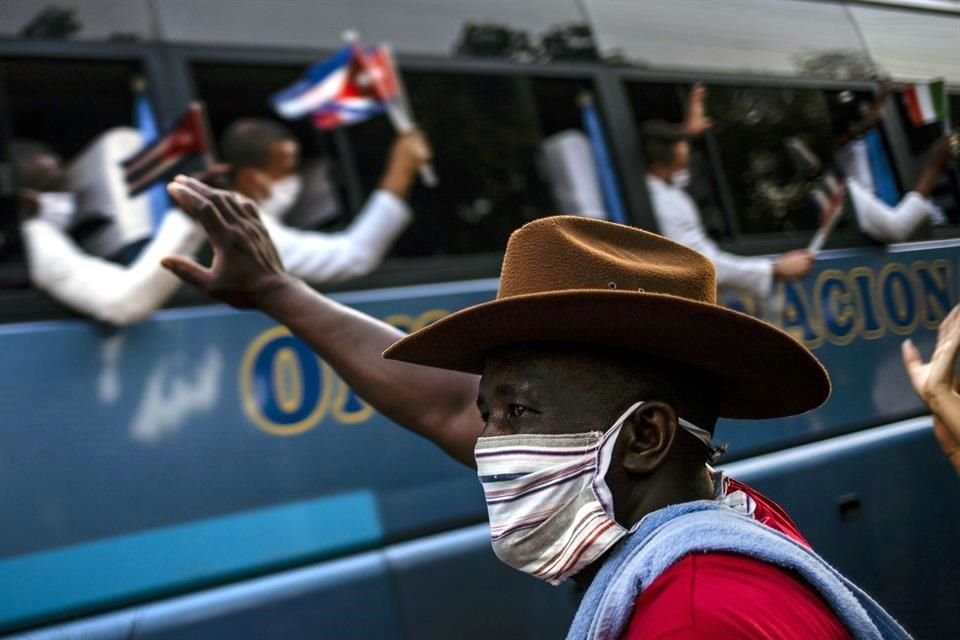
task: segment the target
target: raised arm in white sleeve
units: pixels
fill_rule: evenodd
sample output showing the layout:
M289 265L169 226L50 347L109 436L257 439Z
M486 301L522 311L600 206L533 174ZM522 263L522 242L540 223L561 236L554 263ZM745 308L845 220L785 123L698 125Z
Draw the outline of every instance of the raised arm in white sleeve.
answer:
M30 277L33 284L60 302L79 312L104 322L120 326L142 321L166 303L179 286L180 280L160 265L161 259L169 255L191 255L198 249L204 238L201 228L178 210L169 210L156 236L148 243L135 261L129 266L119 265L83 252L67 235L46 221L37 219L26 221L21 228L28 259Z
M763 301L769 297L773 283L773 262L766 258L745 257L722 251L716 243L706 233L695 204L687 193L653 176L647 175L647 182L654 213L662 235L701 253L712 261L716 269L718 288L730 287L750 292Z
M384 190L377 190L368 200L361 212L346 229L340 232L330 233L292 229L267 216L261 217L288 272L295 276L316 284L335 282L361 276L373 271L380 263L396 239L410 223L412 215L407 205L396 196Z
M927 220L936 215L935 205L915 191L911 191L903 197L896 207L891 207L862 185L854 178L848 178L847 183L859 227L863 232L876 241L886 243L905 242Z

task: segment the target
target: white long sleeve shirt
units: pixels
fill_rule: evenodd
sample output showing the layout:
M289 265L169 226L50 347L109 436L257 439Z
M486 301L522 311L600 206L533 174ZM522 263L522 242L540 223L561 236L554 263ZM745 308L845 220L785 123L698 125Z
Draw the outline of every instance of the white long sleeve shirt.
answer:
M182 212L174 209L167 213L157 233L130 266L120 265L86 253L76 245L68 235L47 221L39 219L28 220L20 227L27 254L30 278L34 285L70 308L99 320L120 326L127 325L143 320L165 304L181 284L179 279L160 265L161 258L173 255L191 256L204 240L203 230Z
M902 198L896 207L892 207L880 199L871 191L863 186L857 179L850 177L846 181L859 227L867 235L878 242L887 243L905 242L924 222L936 215L936 208L933 203L912 190Z
M753 294L764 302L771 293L773 281L773 263L770 259L745 257L722 251L705 231L695 203L685 191L666 182L653 175L647 174L647 184L655 216L662 235L701 253L713 262L716 269L718 287L739 289Z
M928 199L913 191L906 194L894 208L878 197L871 169L869 153L866 140L858 139L847 144L839 152L840 163L847 176L846 182L860 229L867 235L878 242L891 243L906 241L925 221L936 217L937 213L936 206Z
M406 228L412 220L412 215L406 203L387 191L377 190L368 200L364 207L347 229L336 233L326 233L293 229L266 215L260 216L277 249L286 270L293 275L315 284L337 282L364 275L374 270L380 263L396 239Z
M125 266L85 253L64 232L45 220L35 219L25 222L21 228L27 253L31 280L34 286L76 311L114 325L123 326L142 321L165 304L181 284L179 279L161 266L160 261L165 257L174 255L193 256L204 240L203 230L179 210L173 209L167 213L157 233L131 265ZM382 190L374 193L361 212L345 231L332 234L292 229L265 215L261 217L277 248L285 267L291 274L314 283L335 282L366 274L378 266L394 241L410 223L412 216L406 204L394 195Z

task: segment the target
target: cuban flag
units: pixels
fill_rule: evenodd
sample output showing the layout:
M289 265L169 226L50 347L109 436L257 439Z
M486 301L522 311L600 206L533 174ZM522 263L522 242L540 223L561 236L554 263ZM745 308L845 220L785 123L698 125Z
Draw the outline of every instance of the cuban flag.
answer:
M210 138L208 134L202 104L193 103L175 125L163 135L129 158L121 162L129 196L133 197L143 192L155 183L169 180L184 169L189 162L198 157L209 157L211 151Z
M383 45L366 49L356 44L345 47L329 58L309 68L303 78L271 97L271 102L277 114L288 119L297 119L309 116L319 129L331 129L357 123L384 112L388 105L400 99L399 84L389 47Z

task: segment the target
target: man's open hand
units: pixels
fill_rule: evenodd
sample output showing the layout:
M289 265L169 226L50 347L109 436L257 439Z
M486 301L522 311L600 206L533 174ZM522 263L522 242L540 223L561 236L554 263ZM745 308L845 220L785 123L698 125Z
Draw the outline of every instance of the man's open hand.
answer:
M203 227L214 250L213 264L207 268L188 258L176 256L163 259L161 264L183 280L202 290L211 296L233 306L241 308L259 307L270 294L294 280L285 273L276 249L260 219L259 211L252 201L236 193L213 188L193 178L178 176L168 187L168 192L182 209Z
M960 304L952 310L939 327L937 343L930 362L924 363L920 352L909 339L902 344L903 361L913 388L934 415L934 432L938 442L951 462L960 472L960 395L957 391L958 383L954 375L957 357L960 346Z

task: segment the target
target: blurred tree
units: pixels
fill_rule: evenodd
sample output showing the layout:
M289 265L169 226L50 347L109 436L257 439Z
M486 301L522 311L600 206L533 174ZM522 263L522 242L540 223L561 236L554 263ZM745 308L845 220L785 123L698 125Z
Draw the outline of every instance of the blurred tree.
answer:
M52 5L43 9L28 23L22 28L18 35L23 38L36 39L68 39L82 29L82 24L77 18L74 9L66 8Z
M870 57L864 52L853 50L834 50L800 54L794 57L799 73L804 76L837 80L874 80L884 75L882 71Z

